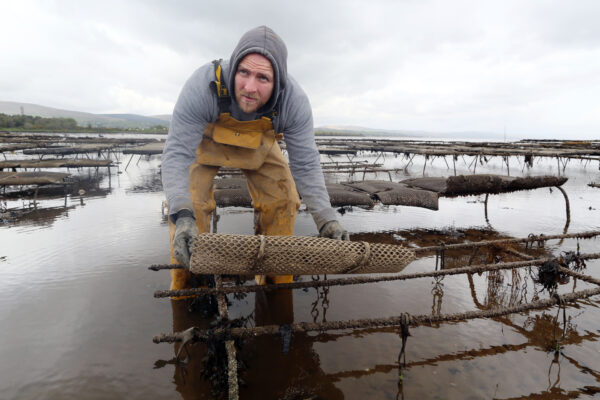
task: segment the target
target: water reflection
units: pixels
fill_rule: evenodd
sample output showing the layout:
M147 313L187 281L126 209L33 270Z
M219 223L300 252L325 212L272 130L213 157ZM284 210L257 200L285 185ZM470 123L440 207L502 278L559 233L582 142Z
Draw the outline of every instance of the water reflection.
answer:
M437 276L439 277L434 277L433 286L431 290L432 298L432 302L431 315L441 315L442 303L444 292L444 286L443 282L444 276Z
M314 398L343 399L343 393L333 385L333 382L320 367L318 354L313 349L314 338L305 333L295 333L292 337L283 330L277 338L266 335L243 340L236 340L238 359L238 378L240 382L240 398L257 399L271 398L284 399ZM162 368L168 365L174 365L173 379L177 392L185 399L210 398L226 398L227 390L227 360L222 341L210 341L206 343L187 344L183 350L181 342L174 345L174 355L180 355L169 360L159 360L155 362L155 368ZM253 313L245 318L245 322L253 322L256 326L269 325L279 325L284 327L294 322L293 290L276 290L278 291L256 293ZM214 326L219 321L214 308L207 313L207 302L212 301L205 298L201 306L195 305L193 299L171 300L174 332L180 332L194 326L204 330ZM244 382L253 382L246 386Z
M193 325L208 330L218 319L184 303L152 300L152 291L168 287L168 274L146 272L147 265L168 262L168 230L162 215L157 162L132 164L125 174L94 178L94 170L75 172L91 184L74 187L64 208L62 190L41 200L37 210L28 210L27 199L9 198L6 205L29 212L0 227L0 263L4 275L0 281L0 317L6 329L0 330L0 359L7 360L0 372L0 391L5 398L96 398L108 392L107 398L213 398L211 382L203 374L208 345L198 342L181 353L182 362L174 360L180 346L152 344L151 337L158 332L183 330ZM402 384L398 386L398 357L402 342L397 329L369 329L293 334L288 354L282 354L282 335L249 339L238 345L242 398L505 398L565 398L598 396L600 374L597 361L599 302L588 300L568 305L566 337L562 339L562 313L556 325L557 308L499 318L433 325L411 329ZM319 322L398 315L403 312L432 315L516 305L549 295L534 284L527 268L517 270L341 288L295 290L291 296L229 296L231 315L248 318L249 323ZM339 217L354 239L416 247L526 236L530 233L560 233L564 225L564 197L556 191L537 190L489 197L488 216L493 227L485 226L482 196L471 199L443 199L439 212L407 207L348 208ZM516 252L536 257L576 249L576 240L568 239L526 249L522 246L453 250L438 254L438 268L520 259ZM598 190L587 186L597 169L566 168L569 180L565 185L571 204L571 231L593 230L599 227ZM220 208L219 230L228 233L251 233L252 218L250 209ZM295 233L302 235L315 234L313 221L307 213L299 213ZM435 269L434 251L408 267L411 273ZM557 289L563 293L589 284L572 280ZM449 173L441 160L441 167L427 165L427 173L439 176ZM585 241L583 252L598 252L598 239ZM556 170L536 162L536 175ZM597 263L590 262L587 273L598 278ZM561 351L555 359L556 339L560 339ZM415 175L421 176L422 165L413 167ZM498 173L491 163L484 172Z
M86 174L75 176L68 185L45 185L38 188L32 187L4 192L0 208L0 224L49 226L54 221L59 218L68 216L68 211L74 208L74 204L69 205L69 199L73 200L77 199L80 206L85 206L85 199L107 198L113 189L108 178L108 188L104 182L110 174L97 171L95 172L90 171ZM56 204L55 200L63 199L62 207L50 206L45 204Z
M458 229L454 228L441 229L420 229L416 229L378 232L367 232L353 233L350 238L354 241L363 241L390 244L397 244L412 248L429 247L456 244L466 244L473 242L509 239L515 238L488 228L479 229L475 228ZM421 256L436 255L435 268L446 269L476 264L487 264L499 262L520 261L520 254L526 254L534 258L552 256L542 245L527 247L523 244L501 244L485 247L467 247L455 249L447 249L440 253L432 252Z
M548 312L542 312L533 316L527 317L524 322L520 323L513 322L510 316L497 318L517 332L526 340L516 344L506 344L477 348L472 348L450 353L436 355L432 358L409 360L403 367L404 373L410 377L405 382L399 381L397 398L403 398L404 385L411 386L410 376L414 372L428 366L442 371L446 365L455 365L459 362L470 362L492 356L496 357L502 355L525 352L528 348L534 348L546 352L550 355L541 367L546 371L548 386L546 390L540 393L532 393L517 398L529 398L554 399L553 395L568 392L560 388L560 367L565 361L580 371L591 375L600 383L600 373L582 364L563 352L559 353L554 352L555 344L552 340L554 333L562 332L562 327L557 325L555 316ZM349 378L358 379L368 376L381 374L390 375L398 372L398 363L391 364L378 364L366 369L348 369L326 375L334 382L339 382ZM579 345L585 342L596 342L600 337L598 333L590 332L580 333L570 319L561 342L563 346ZM575 393L583 394L600 393L600 387L585 386L571 392L571 397ZM381 333L396 334L398 330L390 328L374 329L368 333Z
M14 226L32 226L47 227L51 225L55 220L68 217L69 211L73 210L76 206L72 205L70 206L29 209L25 209L11 210L0 213L0 224L4 224Z
M241 378L245 381L253 383L252 387L240 390L240 397L255 399L273 398L284 399L311 398L344 399L343 393L332 384L320 367L319 355L313 350L313 339L305 333L294 333L287 349L285 333L279 337L259 336L249 340L243 345L240 356L247 367L241 374ZM255 317L257 325L277 325L284 326L294 322L293 292L289 290L279 290L271 292L257 292L255 300Z
M152 168L147 170L140 176L135 179L131 187L126 189L126 192L136 193L140 193L161 192L163 189L162 184L162 180L159 168Z
M177 390L184 399L196 399L200 393L211 393L211 382L203 375L204 367L204 361L206 358L207 346L201 342L194 345L187 345L185 349L185 358L178 358L182 361L176 361L173 379ZM174 332L181 332L193 326L203 329L208 329L214 320L214 316L209 318L202 308L193 306L194 299L185 299L183 300L171 300ZM174 348L174 355L180 354L180 349L181 343L175 343Z
M76 175L72 176L68 185L43 185L38 187L38 200L59 198L66 195L79 196L79 191L82 190L91 195L104 197L111 192L112 188L111 178L108 181L108 187L101 187L101 184L106 177L113 175L102 171L94 171L88 170L86 174ZM15 187L15 190L7 190L2 196L8 199L21 198L32 198L35 193L35 187L29 187L22 189Z

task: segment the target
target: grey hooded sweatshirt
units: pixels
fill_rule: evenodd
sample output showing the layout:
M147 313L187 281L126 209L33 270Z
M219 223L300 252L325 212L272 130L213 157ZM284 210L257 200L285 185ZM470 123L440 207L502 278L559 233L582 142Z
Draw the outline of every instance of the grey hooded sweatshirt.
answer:
M337 219L331 206L320 164L320 158L315 142L311 107L307 96L295 80L287 74L287 49L281 38L267 26L260 26L245 33L233 52L229 61L222 61L223 76L228 88L232 92L231 117L244 121L257 119L276 108L279 112L273 121L275 132L283 132L288 152L290 167L297 189L319 229L328 221ZM186 82L180 94L174 109L169 131L162 158L162 181L171 215L182 209L194 210L189 190L189 167L195 160L195 152L202 138L207 123L215 122L219 113L217 98L209 86L214 77L214 67L212 63L207 63L196 70ZM267 103L254 113L245 113L238 107L233 94L235 75L238 65L243 58L250 53L259 53L270 60L274 71L274 87L272 96Z

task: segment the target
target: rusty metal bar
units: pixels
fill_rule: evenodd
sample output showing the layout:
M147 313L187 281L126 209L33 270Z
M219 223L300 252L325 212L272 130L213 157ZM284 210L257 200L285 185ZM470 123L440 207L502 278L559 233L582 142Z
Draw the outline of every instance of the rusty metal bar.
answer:
M600 231L587 231L569 234L549 235L533 235L526 238L513 238L474 242L469 243L449 244L441 246L433 246L417 248L412 249L417 253L434 252L442 249L449 250L467 248L488 246L491 245L511 243L524 243L545 241L555 239L578 238L583 239L595 237L600 235Z
M221 292L217 294L217 299L219 314L222 319L229 319L228 312L226 295ZM222 281L222 275L214 275L215 283L215 288L220 290L223 286Z
M352 173L358 173L362 172L364 173L393 172L397 173L403 170L400 168L381 168L366 166L358 166L354 167L350 167L330 168L324 168L321 172L328 174L341 173L339 174ZM219 170L216 176L236 176L244 174L241 170Z
M502 247L502 250L508 253L521 258L525 260L532 260L536 258L532 256L516 250L510 247Z
M228 394L229 392L228 400L235 400L239 398L239 389L237 371L237 366L236 351L235 344L233 340L227 340L225 343L225 347L227 352L228 360Z
M600 286L600 280L597 279L587 275L582 274L564 267L560 266L559 268L561 272L574 278L580 279L580 280Z
M156 271L162 270L181 269L186 269L187 267L177 264L166 264L164 265L152 265L147 269L151 270Z
M545 300L541 300L509 307L499 307L492 309L441 315L425 315L409 316L408 322L411 327L430 325L434 323L458 321L482 318L491 318L545 308L555 305L591 297L600 294L600 286L593 289L589 289L561 295L556 294ZM387 318L379 318L315 323L303 322L290 325L292 332L306 332L315 331L320 332L332 330L351 329L359 329L373 327L398 327L402 325L404 315ZM225 336L229 338L247 338L265 334L274 335L279 334L280 325L268 325L249 328L239 328L207 330L198 330L195 334L197 340L205 340L209 338L217 338ZM156 335L152 340L156 343L166 342L171 343L183 340L180 333Z
M282 284L252 285L245 286L223 287L222 289L210 288L196 288L176 290L159 290L154 293L154 297L159 298L183 296L204 295L213 295L219 293L246 293L260 291L269 291L281 289L290 289L307 288L327 286L341 286L358 284L382 282L431 277L439 277L449 275L456 275L466 273L479 273L489 271L501 270L517 268L543 264L543 263L554 258L539 258L539 259L493 264L482 264L428 272L387 276L366 277L362 276L350 278L345 278L329 279L325 281L315 281L297 282ZM590 253L579 256L584 260L600 258L600 253Z
M239 389L237 373L238 366L237 365L237 360L235 344L233 340L225 340L225 346L228 362L228 384L229 400L237 400L239 397ZM220 317L225 320L229 318L226 295L222 293L216 294ZM214 275L215 281L215 287L219 289L223 288L221 275Z

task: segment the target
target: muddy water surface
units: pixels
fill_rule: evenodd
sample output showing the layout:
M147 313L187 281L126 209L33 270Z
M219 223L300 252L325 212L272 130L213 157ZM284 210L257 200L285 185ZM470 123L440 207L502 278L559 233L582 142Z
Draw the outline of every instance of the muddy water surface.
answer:
M29 200L11 199L3 206L26 213L6 219L0 226L0 399L218 398L218 383L204 356L209 349L199 344L191 347L187 362L177 364L173 358L178 346L151 343L154 335L195 326L207 328L216 318L198 303L152 298L155 290L169 288L169 272L148 272L148 265L168 262L168 227L160 211L164 196L160 189L159 160L152 158L111 177L86 171L70 171L81 176L85 195L42 199L38 209L31 212ZM600 314L597 297L568 306L566 334L562 339L562 323L556 333L562 342L562 354L554 355L556 308L493 319L433 325L411 329L406 348L406 364L400 381L398 363L401 340L396 329L350 330L294 335L288 353L283 355L280 337L259 337L239 344L241 399L285 398L289 399L442 398L470 399L491 398L590 398L600 395ZM231 317L247 318L247 325L277 324L393 316L404 313L432 315L512 305L549 295L533 282L528 269L472 275L292 291L229 297ZM419 246L524 236L530 233L561 234L566 226L565 200L559 190L540 189L532 191L490 196L486 221L482 195L440 200L439 211L405 207L353 208L339 217L354 239ZM599 179L598 165L570 163L564 172L570 179L564 186L570 201L568 232L600 229L600 190L586 185ZM253 212L243 208L219 209L218 231L225 233L252 233ZM511 165L511 174L556 174L556 160L536 162L533 170L522 170L515 158ZM554 240L532 255L559 253L577 248L577 240ZM299 235L316 235L311 216L301 211L294 231ZM435 270L434 254L420 258L405 269L406 273ZM466 264L471 252L449 252L446 267ZM426 168L428 177L452 174L441 159ZM559 286L560 294L591 287L583 282L571 280ZM516 260L512 255L484 251L477 256L480 263L498 257L505 261ZM582 253L600 252L600 239L579 241ZM504 174L499 162L478 167L477 172ZM588 261L586 273L600 279L600 262ZM407 171L408 177L420 176L424 167L417 162ZM404 166L402 158L387 158L386 167Z

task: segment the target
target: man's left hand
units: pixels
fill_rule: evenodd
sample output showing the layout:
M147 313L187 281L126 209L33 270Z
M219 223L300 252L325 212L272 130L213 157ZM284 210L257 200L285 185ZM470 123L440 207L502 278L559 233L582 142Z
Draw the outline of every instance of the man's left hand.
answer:
M349 234L341 225L337 220L332 220L325 223L321 228L319 232L319 237L331 238L332 239L349 241Z

